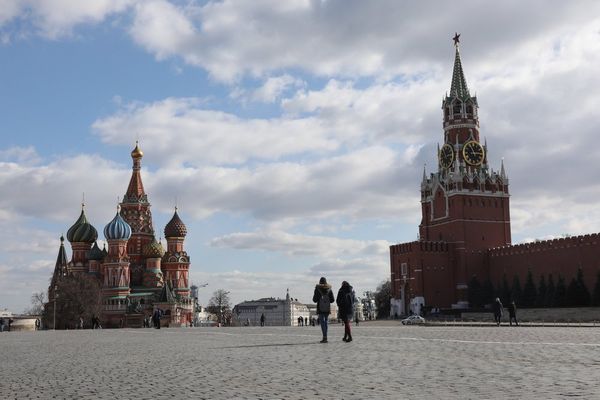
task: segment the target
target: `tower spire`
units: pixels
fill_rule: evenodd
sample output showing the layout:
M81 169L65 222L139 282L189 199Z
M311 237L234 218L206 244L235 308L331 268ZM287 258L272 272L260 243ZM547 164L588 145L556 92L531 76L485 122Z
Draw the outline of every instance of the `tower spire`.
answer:
M450 93L450 97L456 97L462 100L470 98L470 96L462 66L459 49L459 42L460 34L455 33L454 39L455 53L455 59L453 72Z
M142 181L140 172L141 168L141 160L143 157L143 153L139 147L138 141L136 141L136 145L131 154L133 161L132 174L127 191L123 199L124 204L127 202L132 203L143 202L147 202L147 198Z

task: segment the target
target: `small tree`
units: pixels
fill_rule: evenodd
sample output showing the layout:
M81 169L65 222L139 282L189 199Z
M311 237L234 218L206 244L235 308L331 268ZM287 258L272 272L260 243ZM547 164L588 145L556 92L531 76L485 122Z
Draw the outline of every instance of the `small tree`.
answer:
M504 273L502 283L499 295L500 299L503 304L507 304L510 302L511 296L511 292L506 275Z
M597 273L597 276L596 283L593 290L592 299L592 305L595 306L600 306L600 269Z
M545 304L546 298L547 288L544 275L542 274L540 277L539 285L538 287L535 305L538 307L543 307L547 304Z
M555 303L554 304L555 299L556 285L555 287L553 276L552 274L549 274L548 280L548 284L546 293L545 306L548 307L554 307Z
M536 301L537 291L533 279L532 274L530 269L527 274L525 285L524 285L520 303L522 307L533 307Z
M229 292L222 289L217 289L213 294L208 304L207 309L210 313L217 315L219 323L224 323L224 317L230 314L230 305Z
M566 290L565 303L566 306L577 306L578 288L577 282L575 278L572 278L572 279L568 286Z
M493 303L495 299L495 291L492 283L488 278L484 283L482 289L482 303L483 305L487 305Z
M391 309L390 301L392 297L391 294L391 280L386 280L379 285L376 289L375 294L375 302L377 310L377 318L388 318L390 314L390 307Z
M554 295L553 305L556 307L564 307L566 303L566 287L565 282L563 277L559 275L555 290Z
M467 293L468 298L469 306L474 308L482 306L482 288L475 274L471 279L468 284L468 295Z
M510 296L512 301L516 302L515 303L520 305L521 303L522 290L521 288L520 281L518 275L514 275L513 282Z
M576 306L582 306L586 307L590 305L591 301L591 297L589 291L586 286L584 280L583 276L583 272L581 268L579 268L577 273L576 282L577 291L576 292Z

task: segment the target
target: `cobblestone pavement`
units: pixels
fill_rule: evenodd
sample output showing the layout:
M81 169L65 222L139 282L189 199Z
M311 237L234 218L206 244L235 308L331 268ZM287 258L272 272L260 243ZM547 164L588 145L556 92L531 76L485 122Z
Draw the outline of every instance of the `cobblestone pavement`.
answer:
M179 398L205 399L448 399L531 398L544 399L574 397L600 400L600 328L450 327L380 326L362 324L353 328L354 342L342 343L343 328L338 325L330 326L330 343L320 345L320 329L316 327L275 327L91 330L76 331L0 333L0 399L136 399Z

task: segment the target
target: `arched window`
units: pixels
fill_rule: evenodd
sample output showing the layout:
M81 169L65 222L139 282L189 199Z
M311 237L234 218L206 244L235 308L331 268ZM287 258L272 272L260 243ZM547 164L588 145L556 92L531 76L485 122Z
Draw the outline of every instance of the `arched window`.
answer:
M454 103L453 108L453 114L456 115L460 115L462 111L462 107L460 102L458 101Z

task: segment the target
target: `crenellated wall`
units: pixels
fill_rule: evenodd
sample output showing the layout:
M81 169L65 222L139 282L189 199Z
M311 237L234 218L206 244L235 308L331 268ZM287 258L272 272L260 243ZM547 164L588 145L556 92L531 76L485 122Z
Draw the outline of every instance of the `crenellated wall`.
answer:
M587 288L591 291L595 284L597 273L600 269L600 233L585 235L492 248L488 250L489 260L490 279L494 285L499 285L505 273L510 283L516 274L519 278L523 286L528 270L531 269L536 286L541 275L553 274L555 284L559 275L565 278L565 285L569 284L572 278L576 276L578 268L581 268Z

